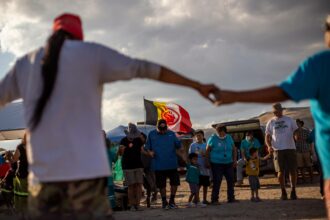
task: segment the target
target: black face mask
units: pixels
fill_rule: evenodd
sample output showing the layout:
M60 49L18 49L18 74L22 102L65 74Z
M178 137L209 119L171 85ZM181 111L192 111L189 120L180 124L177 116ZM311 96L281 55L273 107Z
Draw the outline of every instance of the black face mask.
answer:
M167 130L167 126L159 126L157 127L159 131L166 131Z

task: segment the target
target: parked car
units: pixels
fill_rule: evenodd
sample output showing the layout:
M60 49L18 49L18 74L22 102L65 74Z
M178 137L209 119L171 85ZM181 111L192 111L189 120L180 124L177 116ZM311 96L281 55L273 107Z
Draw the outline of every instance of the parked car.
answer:
M245 137L246 132L251 130L254 134L254 138L258 139L261 145L260 156L264 156L268 154L268 150L267 147L264 142L265 140L265 131L264 133L265 128L264 127L260 125L260 121L256 119L251 119L253 120L243 120L226 122L213 124L212 127L215 128L218 124L222 124L226 126L227 130L227 133L231 135L237 148L237 152L238 152L237 158L239 159L241 158L240 149L241 142ZM274 165L272 159L268 159L268 160L260 162L260 176L263 176L265 174L271 174L275 173Z

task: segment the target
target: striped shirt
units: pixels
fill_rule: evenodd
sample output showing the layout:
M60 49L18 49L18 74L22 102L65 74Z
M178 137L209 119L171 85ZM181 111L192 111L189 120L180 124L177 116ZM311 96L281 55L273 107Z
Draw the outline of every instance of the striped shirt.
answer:
M296 141L296 148L297 152L302 153L309 152L310 150L310 144L308 143L308 139L310 134L309 130L305 128L298 128L296 131L296 136L297 134L298 138Z

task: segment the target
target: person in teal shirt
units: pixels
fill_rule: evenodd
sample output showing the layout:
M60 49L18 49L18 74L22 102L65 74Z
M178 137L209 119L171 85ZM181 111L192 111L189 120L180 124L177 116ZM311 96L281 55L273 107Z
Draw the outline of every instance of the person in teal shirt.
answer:
M315 122L315 131L317 150L321 162L324 179L324 190L327 212L328 210L328 217L330 220L330 88L329 84L330 80L330 50L328 49L317 53L309 57L301 63L299 67L285 80L280 84L264 88L247 91L222 91L216 95L218 98L218 105L223 104L227 104L237 102L254 102L265 103L280 102L288 100L292 100L298 102L304 100L310 100L311 111ZM330 15L328 15L325 24L325 30L324 37L326 47L330 49Z
M240 150L241 154L241 158L237 161L237 168L236 170L237 182L236 186L241 186L243 183L243 168L250 157L250 153L249 152L251 148L254 148L258 150L261 146L259 141L254 136L252 131L248 131L247 133L246 131L246 138L241 141Z
M229 203L236 202L234 194L234 167L237 163L237 151L232 138L230 135L226 134L226 128L223 124L216 125L216 134L214 134L208 139L206 151L206 165L211 168L212 172L213 182L212 194L211 199L211 204L215 205L219 203L219 196L220 188L223 176L225 176L227 184L227 199Z

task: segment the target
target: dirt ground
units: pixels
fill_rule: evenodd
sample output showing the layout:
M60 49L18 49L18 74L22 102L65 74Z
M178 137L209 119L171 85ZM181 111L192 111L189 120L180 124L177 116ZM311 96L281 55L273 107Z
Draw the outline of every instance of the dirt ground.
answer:
M207 220L226 219L326 219L326 215L323 202L320 197L319 186L316 180L319 177L314 177L315 183L311 184L299 184L297 188L297 194L299 199L295 201L283 201L279 200L280 196L280 189L274 176L267 176L260 179L262 185L259 193L262 200L260 203L252 203L250 200L250 190L247 184L247 179L245 179L243 187L235 187L235 192L236 198L241 202L232 204L226 203L226 181L223 182L220 197L221 206L208 206L204 208L186 208L187 201L189 193L187 184L183 181L178 191L176 202L179 206L179 209L173 210L162 210L160 200L150 209L144 208L144 211L127 211L115 212L115 216L116 220L124 220L128 219L137 220L143 219L172 220L199 220L203 219ZM288 188L288 193L290 192Z
M172 210L162 210L160 206L160 200L148 210L143 203L143 211L117 211L114 214L116 220L125 220L129 219L136 220L150 219L165 220L198 220L235 219L325 219L326 214L324 208L323 202L320 198L319 187L317 182L318 176L314 177L315 183L311 184L302 184L298 185L297 190L298 200L294 201L283 201L279 200L280 194L280 189L274 176L267 176L260 179L261 184L260 195L262 202L253 204L250 200L250 191L245 178L243 187L235 187L235 192L236 198L241 201L239 203L229 204L226 203L226 181L223 182L220 197L221 206L208 206L204 208L186 208L187 201L189 193L187 184L183 181L178 191L176 201L180 209ZM4 205L0 209L0 219L16 219L7 215Z

